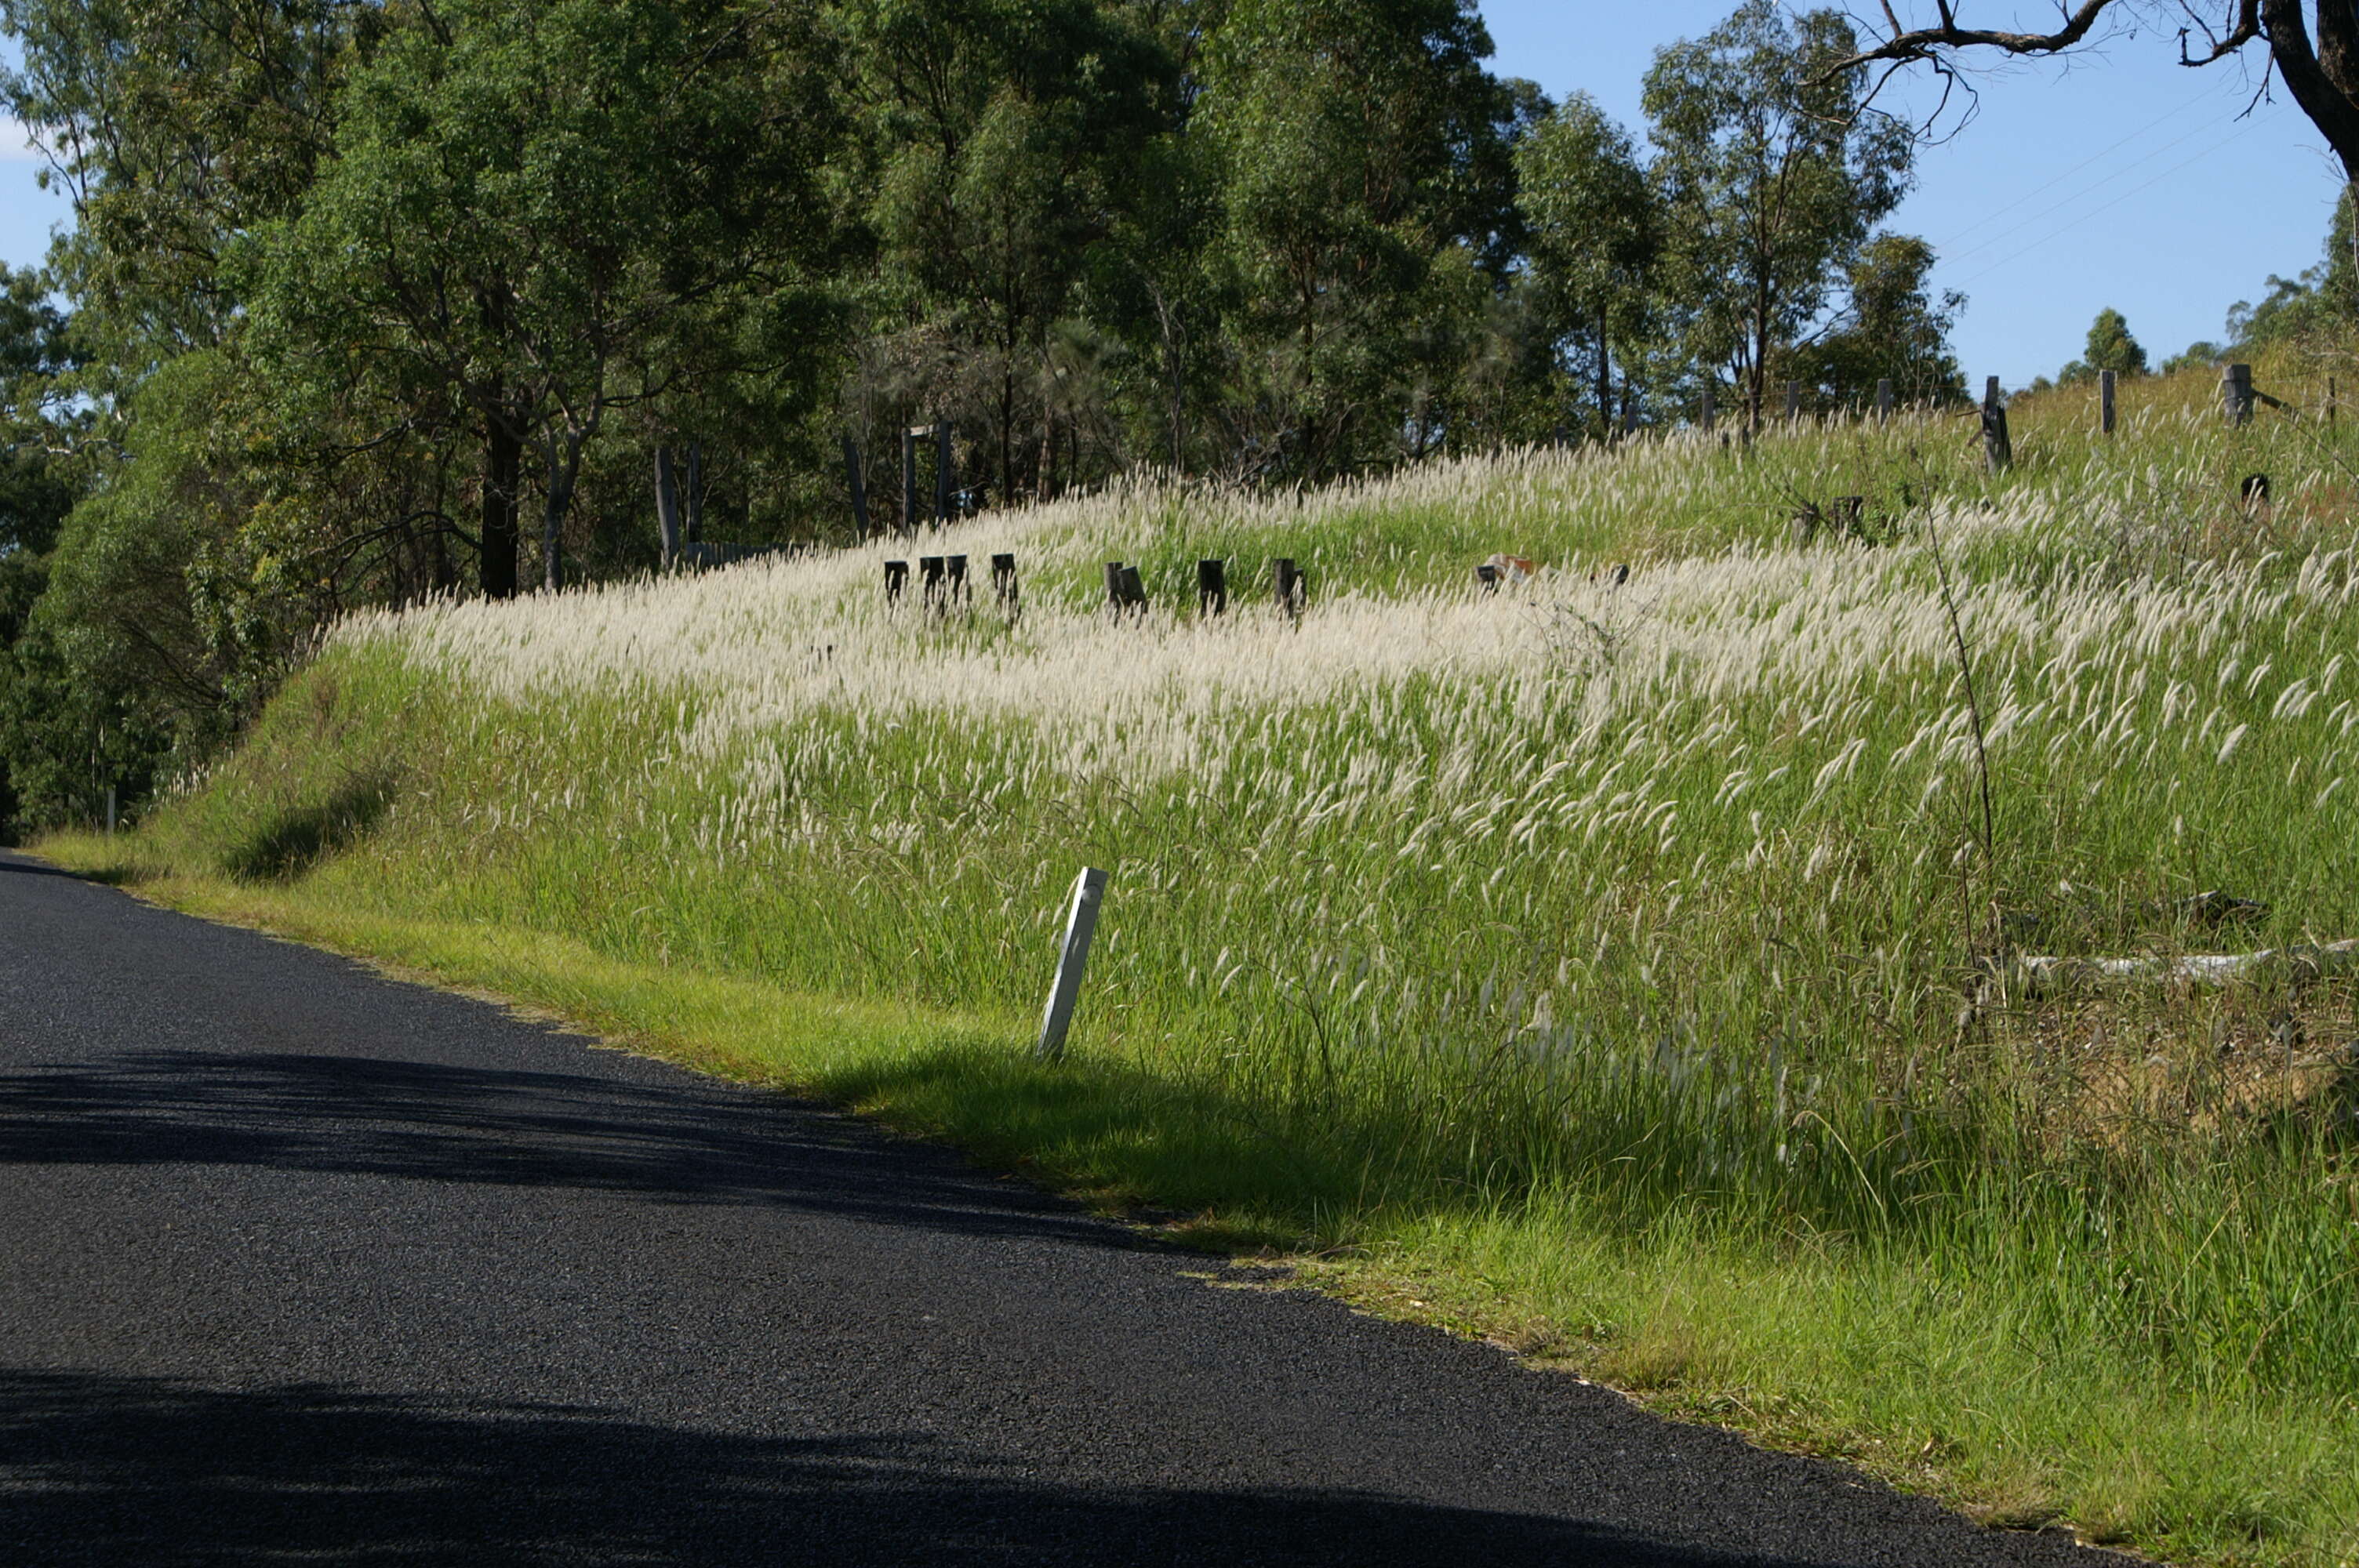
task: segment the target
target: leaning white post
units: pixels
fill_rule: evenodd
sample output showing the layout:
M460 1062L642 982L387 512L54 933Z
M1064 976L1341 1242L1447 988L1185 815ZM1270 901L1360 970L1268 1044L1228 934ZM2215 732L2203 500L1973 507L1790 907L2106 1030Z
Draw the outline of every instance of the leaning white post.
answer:
M1066 1036L1077 1000L1106 881L1105 871L1085 867L1077 879L1055 981L1045 1010L1042 1029L1035 1054L1038 1059L1054 1061L1061 1058Z

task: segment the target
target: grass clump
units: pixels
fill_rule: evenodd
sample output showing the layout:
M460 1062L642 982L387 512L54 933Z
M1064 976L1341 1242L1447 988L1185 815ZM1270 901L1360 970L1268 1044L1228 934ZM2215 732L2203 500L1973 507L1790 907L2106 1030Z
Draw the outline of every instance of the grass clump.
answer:
M1970 424L1912 420L1452 463L1299 500L1139 489L967 524L951 549L1018 554L1027 611L886 610L875 549L499 606L446 606L349 623L234 756L122 844L60 840L51 853L144 876L163 894L492 989L717 1069L808 1087L1223 1244L1279 1249L1335 1290L1479 1333L1683 1411L1853 1460L2011 1523L2059 1522L2186 1559L2327 1564L2356 1554L2359 1229L2352 980L2288 973L2223 990L2032 994L2018 959L2267 946L2359 935L2359 845L2349 777L2359 710L2350 467L2332 436L2277 418L2227 430L2184 383L2125 388L2125 431L2104 443L2067 395L2017 408L2017 468L1983 475ZM1243 584L1277 555L1306 562L1317 597L1299 621L1250 604L1215 622L1181 605L1116 623L1091 602L1099 562L1131 560L1169 593L1209 554ZM1087 862L1114 874L1071 1062L1049 1069L1024 1058L1072 871ZM1471 564L1505 548L1549 565L1519 592L1476 594ZM1973 656L1994 816L1984 838L1959 630ZM1851 533L1794 524L1842 494L1865 497ZM2246 505L2240 476L2267 470L2274 500Z

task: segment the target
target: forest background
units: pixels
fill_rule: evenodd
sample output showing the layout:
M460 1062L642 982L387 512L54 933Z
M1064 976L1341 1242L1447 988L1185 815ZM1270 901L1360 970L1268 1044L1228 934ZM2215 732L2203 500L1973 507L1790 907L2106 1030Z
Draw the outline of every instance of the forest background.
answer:
M1756 425L1796 381L1811 413L1858 406L1883 378L1921 405L1965 396L1947 337L1962 300L1930 288L1931 246L1882 226L1908 190L1919 144L1909 125L1864 103L1867 73L1827 69L1861 45L1843 16L1752 0L1701 38L1662 49L1645 80L1642 128L1494 72L1480 16L1459 0L664 0L355 4L353 0L6 0L0 23L20 50L7 106L38 137L75 211L46 269L7 275L0 352L8 448L0 476L0 822L28 828L95 817L109 787L126 806L217 752L336 617L353 608L625 577L658 564L652 476L659 446L699 454L692 491L706 539L752 546L838 543L857 535L847 449L877 525L900 514L903 430L950 421L957 511L1023 504L1152 466L1221 487L1295 488L1527 442L1607 441L1696 419L1708 385L1726 417ZM2279 284L2217 353L2316 326L2351 289L2347 259ZM2075 368L2143 369L2145 354L2114 317Z

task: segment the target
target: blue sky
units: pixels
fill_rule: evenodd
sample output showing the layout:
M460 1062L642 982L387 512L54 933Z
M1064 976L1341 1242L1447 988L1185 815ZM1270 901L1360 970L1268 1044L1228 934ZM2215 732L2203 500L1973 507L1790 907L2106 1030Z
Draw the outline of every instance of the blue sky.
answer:
M2157 360L2200 338L2218 338L2228 306L2260 295L2268 273L2293 274L2317 261L2341 178L2314 130L2281 92L2242 119L2255 79L2235 60L2196 72L2178 67L2176 38L2169 31L2117 39L2068 65L2019 66L1982 76L1980 115L1956 137L1920 154L1918 187L1892 224L1934 242L1941 256L1935 280L1970 296L1954 340L1970 377L1998 373L2012 388L2077 356L2090 319L2108 305L2119 309ZM1556 96L1584 90L1635 130L1641 128L1640 80L1658 47L1707 30L1730 11L1734 0L1652 0L1636 5L1593 0L1483 0L1501 74L1532 78ZM38 260L66 205L36 186L37 165L15 126L0 122L0 259L20 265ZM1907 88L1911 102L1923 100L1922 81Z

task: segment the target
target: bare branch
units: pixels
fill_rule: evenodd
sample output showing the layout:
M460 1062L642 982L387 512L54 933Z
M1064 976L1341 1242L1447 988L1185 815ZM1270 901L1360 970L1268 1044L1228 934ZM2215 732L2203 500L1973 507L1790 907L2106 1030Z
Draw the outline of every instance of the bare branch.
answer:
M1835 63L1829 74L1879 61L1922 61L1933 59L1937 50L1976 47L1994 48L2014 55L2044 55L2064 51L2084 41L2102 17L2120 0L2083 0L2057 30L2049 34L1959 27L1951 0L1936 0L1940 25L1914 29L1902 28L1887 2L1884 9L1895 30L1887 40ZM2248 11L2258 0L2243 0Z

